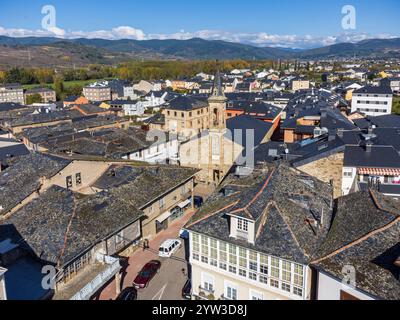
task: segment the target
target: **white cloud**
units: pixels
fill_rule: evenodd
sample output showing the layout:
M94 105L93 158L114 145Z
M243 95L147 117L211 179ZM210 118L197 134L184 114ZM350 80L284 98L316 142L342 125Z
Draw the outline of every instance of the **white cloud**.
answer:
M251 33L239 33L217 30L201 30L194 32L188 32L182 29L180 32L169 34L147 34L142 30L127 26L120 26L110 30L84 31L67 31L56 27L49 30L40 29L36 30L18 29L8 29L0 27L0 35L4 35L14 37L39 36L51 36L68 39L79 38L99 38L111 40L124 39L146 40L151 39L172 39L185 40L193 38L201 38L209 40L221 40L233 42L238 42L258 46L264 46L294 48L305 49L331 45L344 42L357 42L368 39L377 38L394 38L395 36L388 34L383 34L373 35L365 33L345 33L338 35L327 36L297 35L279 35L269 34L265 32Z

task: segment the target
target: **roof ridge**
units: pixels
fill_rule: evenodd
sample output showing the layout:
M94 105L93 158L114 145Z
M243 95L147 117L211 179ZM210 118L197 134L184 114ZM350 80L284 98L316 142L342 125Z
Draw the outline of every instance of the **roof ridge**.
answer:
M377 198L376 199L375 191L373 191L370 187L369 192L374 203L376 207L380 210L390 214L396 217L399 217L400 215L400 214L393 212L390 211L382 207Z
M315 264L327 259L328 259L358 244L377 234L386 230L394 225L399 222L400 222L400 216L398 216L398 217L387 224L381 227L369 232L363 236L349 243L327 255L318 259L310 262L313 264Z
M297 239L297 238L293 232L289 224L286 220L284 216L283 216L281 211L275 201L272 201L279 214L282 218L292 236L292 237L295 241L297 245L303 253L305 256L309 257L311 256L307 253L305 251L300 244Z
M232 214L240 212L245 211L254 203L263 192L268 185L273 175L276 171L276 168L274 168L264 183L262 187L259 191L253 198L245 207L239 209L233 210L235 211L229 212Z
M212 212L208 214L204 217L189 224L184 227L187 228L188 228L196 224L209 218L210 217L236 205L238 202L239 204L239 200L238 200L216 211Z
M61 267L60 262L61 264L61 259L63 258L66 248L69 234L72 224L72 222L76 215L77 211L77 207L78 205L76 201L75 195L72 192L73 201L74 205L72 214L68 224L66 230L64 237L63 245L59 256L57 262L57 267Z

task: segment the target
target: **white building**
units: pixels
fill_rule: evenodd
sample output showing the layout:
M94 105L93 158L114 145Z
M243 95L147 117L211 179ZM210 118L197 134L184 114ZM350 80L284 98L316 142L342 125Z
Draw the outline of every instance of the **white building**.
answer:
M178 160L179 148L179 143L177 137L173 135L160 131L155 130L155 131L150 132L148 138L157 137L156 142L148 147L137 151L129 155L124 157L124 159L139 161L145 162L153 164L158 164L167 163L176 164Z
M391 114L392 110L393 94L389 86L384 86L375 87L371 86L366 86L353 92L352 101L352 105L351 112L356 112L357 111L369 116L377 116Z
M0 85L0 103L12 102L15 103L24 104L25 102L24 95L24 91L21 85L19 84L7 84L5 85Z
M330 185L282 165L275 169L257 168L242 180L231 175L226 178L223 189L216 192L210 200L195 215L184 228L189 231L189 242L190 262L192 269L192 289L194 298L204 300L312 300L312 273L307 256L313 256L309 249L318 247L326 234L332 215L331 205L328 199L332 197L332 189ZM314 219L309 207L319 209L313 211ZM283 195L282 187L287 191Z

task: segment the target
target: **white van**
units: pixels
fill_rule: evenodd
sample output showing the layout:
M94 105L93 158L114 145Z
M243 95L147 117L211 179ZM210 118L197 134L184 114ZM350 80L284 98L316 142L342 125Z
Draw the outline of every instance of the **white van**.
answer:
M160 246L159 251L159 256L162 257L168 258L172 256L176 251L178 251L182 244L182 243L180 240L176 239L171 239L167 240Z

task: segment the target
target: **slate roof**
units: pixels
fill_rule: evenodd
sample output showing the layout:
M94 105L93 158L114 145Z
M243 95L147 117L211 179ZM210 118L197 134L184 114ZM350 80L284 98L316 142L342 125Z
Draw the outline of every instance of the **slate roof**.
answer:
M363 129L367 129L368 127L375 126L379 128L399 128L400 130L400 115L397 115L392 114L388 115L385 115L373 117L367 116L366 118L358 119L353 120L353 121L359 128Z
M400 300L400 284L399 280L400 268L395 266L394 262L400 255L400 202L371 190L370 191L354 193L339 199L335 219L325 241L320 249L319 256L311 265L339 279L343 278L342 270L345 265L352 265L356 271L356 287L371 296L382 299L395 300Z
M208 106L208 102L204 100L195 99L195 98L188 96L180 96L170 101L166 107L167 109L183 111L188 111L206 107Z
M252 175L244 178L229 177L224 184L223 188L235 187L235 191L226 197L222 192L216 192L194 216L185 227L190 230L268 254L274 256L304 264L308 263L316 253L322 241L328 232L332 215L332 187L310 176L303 174L282 164L269 171L265 168L255 170ZM229 238L229 224L228 215L238 216L255 221L256 233L255 246L245 241ZM318 221L322 224L317 228L308 222L314 220Z
M105 129L90 133L86 132L80 133L75 133L58 137L53 136L46 141L43 141L42 147L43 146L55 153L70 153L82 155L89 155L100 156L111 159L119 159L131 153L145 149L152 145L153 141L147 141L147 133L141 129L131 128L127 130L113 128L111 129Z
M50 178L67 166L72 161L48 155L37 153L31 153L31 154L17 158L15 163L10 167L4 171L0 172L0 190L1 194L0 205L4 209L0 211L0 215L8 212L34 192L38 190L41 185L40 178L43 177Z
M193 177L199 171L196 169L171 166L127 166L122 165L118 166L113 166L94 183L93 187L103 190L110 190L111 193L122 199L126 199L134 203L137 208L141 208L152 201Z
M346 146L345 150L344 159L344 167L365 167L388 168L400 168L400 155L393 146L376 146L372 145L370 153L366 151L365 147L361 146Z
M394 94L389 86L365 86L353 92L353 95L358 94L380 94L389 95Z
M13 157L25 155L29 154L29 151L24 144L16 144L14 145L2 147L0 145L0 162L2 162L8 159Z
M107 238L137 220L143 213L137 209L130 203L119 199L107 193L101 193L96 195L86 196L75 194L69 190L57 186L53 186L40 196L12 215L0 228L9 225L13 225L20 235L21 239L12 239L16 242L23 239L25 246L33 252L41 260L55 264L60 263L61 267L88 250L102 240Z
M246 146L250 143L247 139L247 130L254 130L249 132L251 135L254 131L254 147L260 144L269 132L273 126L273 124L269 122L262 121L257 119L252 116L243 114L238 116L230 118L226 122L226 126L230 131L230 135L226 135L231 139L235 139L235 130L240 130L241 134L242 140L236 141L235 142L242 145L242 146Z
M71 120L71 119L80 115L78 111L71 110L73 111L61 111L45 113L33 114L29 114L12 120L9 125L12 127L16 127L21 126L35 124L53 122L67 120Z

